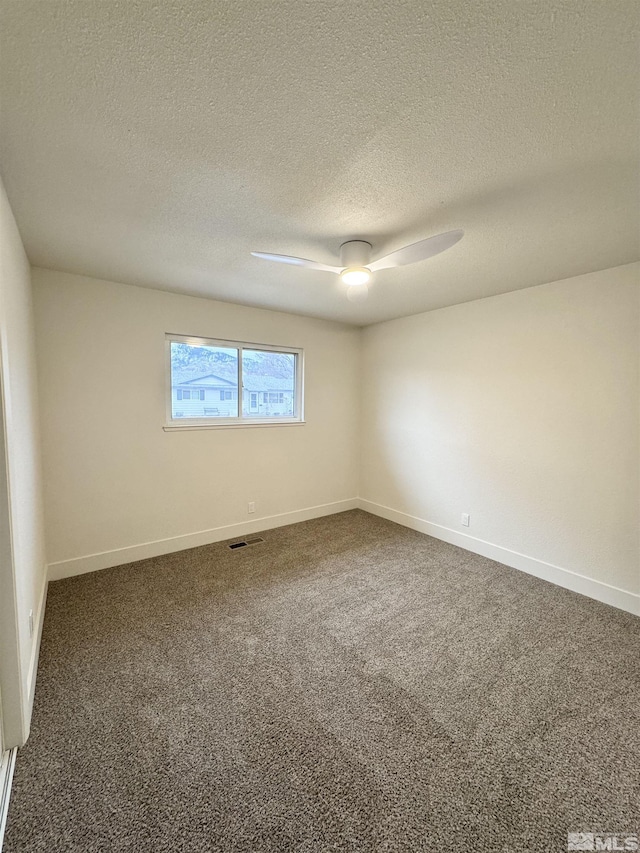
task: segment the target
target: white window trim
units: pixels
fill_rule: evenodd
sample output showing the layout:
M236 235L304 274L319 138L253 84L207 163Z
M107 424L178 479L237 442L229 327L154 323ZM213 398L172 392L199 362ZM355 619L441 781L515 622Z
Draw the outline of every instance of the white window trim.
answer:
M190 336L168 333L165 336L165 397L166 405L164 430L169 431L290 426L304 425L304 350L297 348L242 341L234 341L196 336ZM194 346L203 346L226 347L238 349L238 417L226 418L219 417L174 419L172 415L171 350L171 342L185 343ZM296 355L295 400L296 408L294 417L282 417L259 418L242 416L242 353L243 349L283 353L291 353Z

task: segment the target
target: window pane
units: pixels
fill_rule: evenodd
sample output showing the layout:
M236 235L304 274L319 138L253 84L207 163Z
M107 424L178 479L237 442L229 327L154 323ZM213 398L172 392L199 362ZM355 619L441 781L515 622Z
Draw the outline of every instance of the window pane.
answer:
M261 350L243 349L243 416L261 418L294 417L298 408L295 398L296 376L296 354Z
M238 367L238 350L234 348L211 346L196 346L181 342L171 341L172 418L197 418L238 417L237 387Z

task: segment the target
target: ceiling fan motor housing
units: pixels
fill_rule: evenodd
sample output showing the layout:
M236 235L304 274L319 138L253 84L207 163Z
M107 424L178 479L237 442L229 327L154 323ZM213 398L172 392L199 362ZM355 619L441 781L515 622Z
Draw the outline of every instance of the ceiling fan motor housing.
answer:
M341 245L340 254L341 265L346 268L354 268L367 267L370 261L372 247L370 243L363 241L348 241Z

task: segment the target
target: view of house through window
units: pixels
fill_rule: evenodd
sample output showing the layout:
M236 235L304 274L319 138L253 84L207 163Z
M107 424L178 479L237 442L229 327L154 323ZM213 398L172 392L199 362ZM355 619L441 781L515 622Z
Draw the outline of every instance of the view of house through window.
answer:
M240 344L172 335L167 335L170 381L170 422L178 424L182 422L219 422L223 419L231 423L282 420L301 420L301 351L248 344Z

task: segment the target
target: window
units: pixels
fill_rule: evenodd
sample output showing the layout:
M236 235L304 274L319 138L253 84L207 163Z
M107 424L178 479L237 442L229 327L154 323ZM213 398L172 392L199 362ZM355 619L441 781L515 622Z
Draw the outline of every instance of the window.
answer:
M204 389L186 389L178 387L176 390L176 397L178 401L189 400L199 400L204 401L205 397L205 393Z
M302 422L303 352L299 349L225 341L166 334L167 365L167 428L218 426L243 426Z

